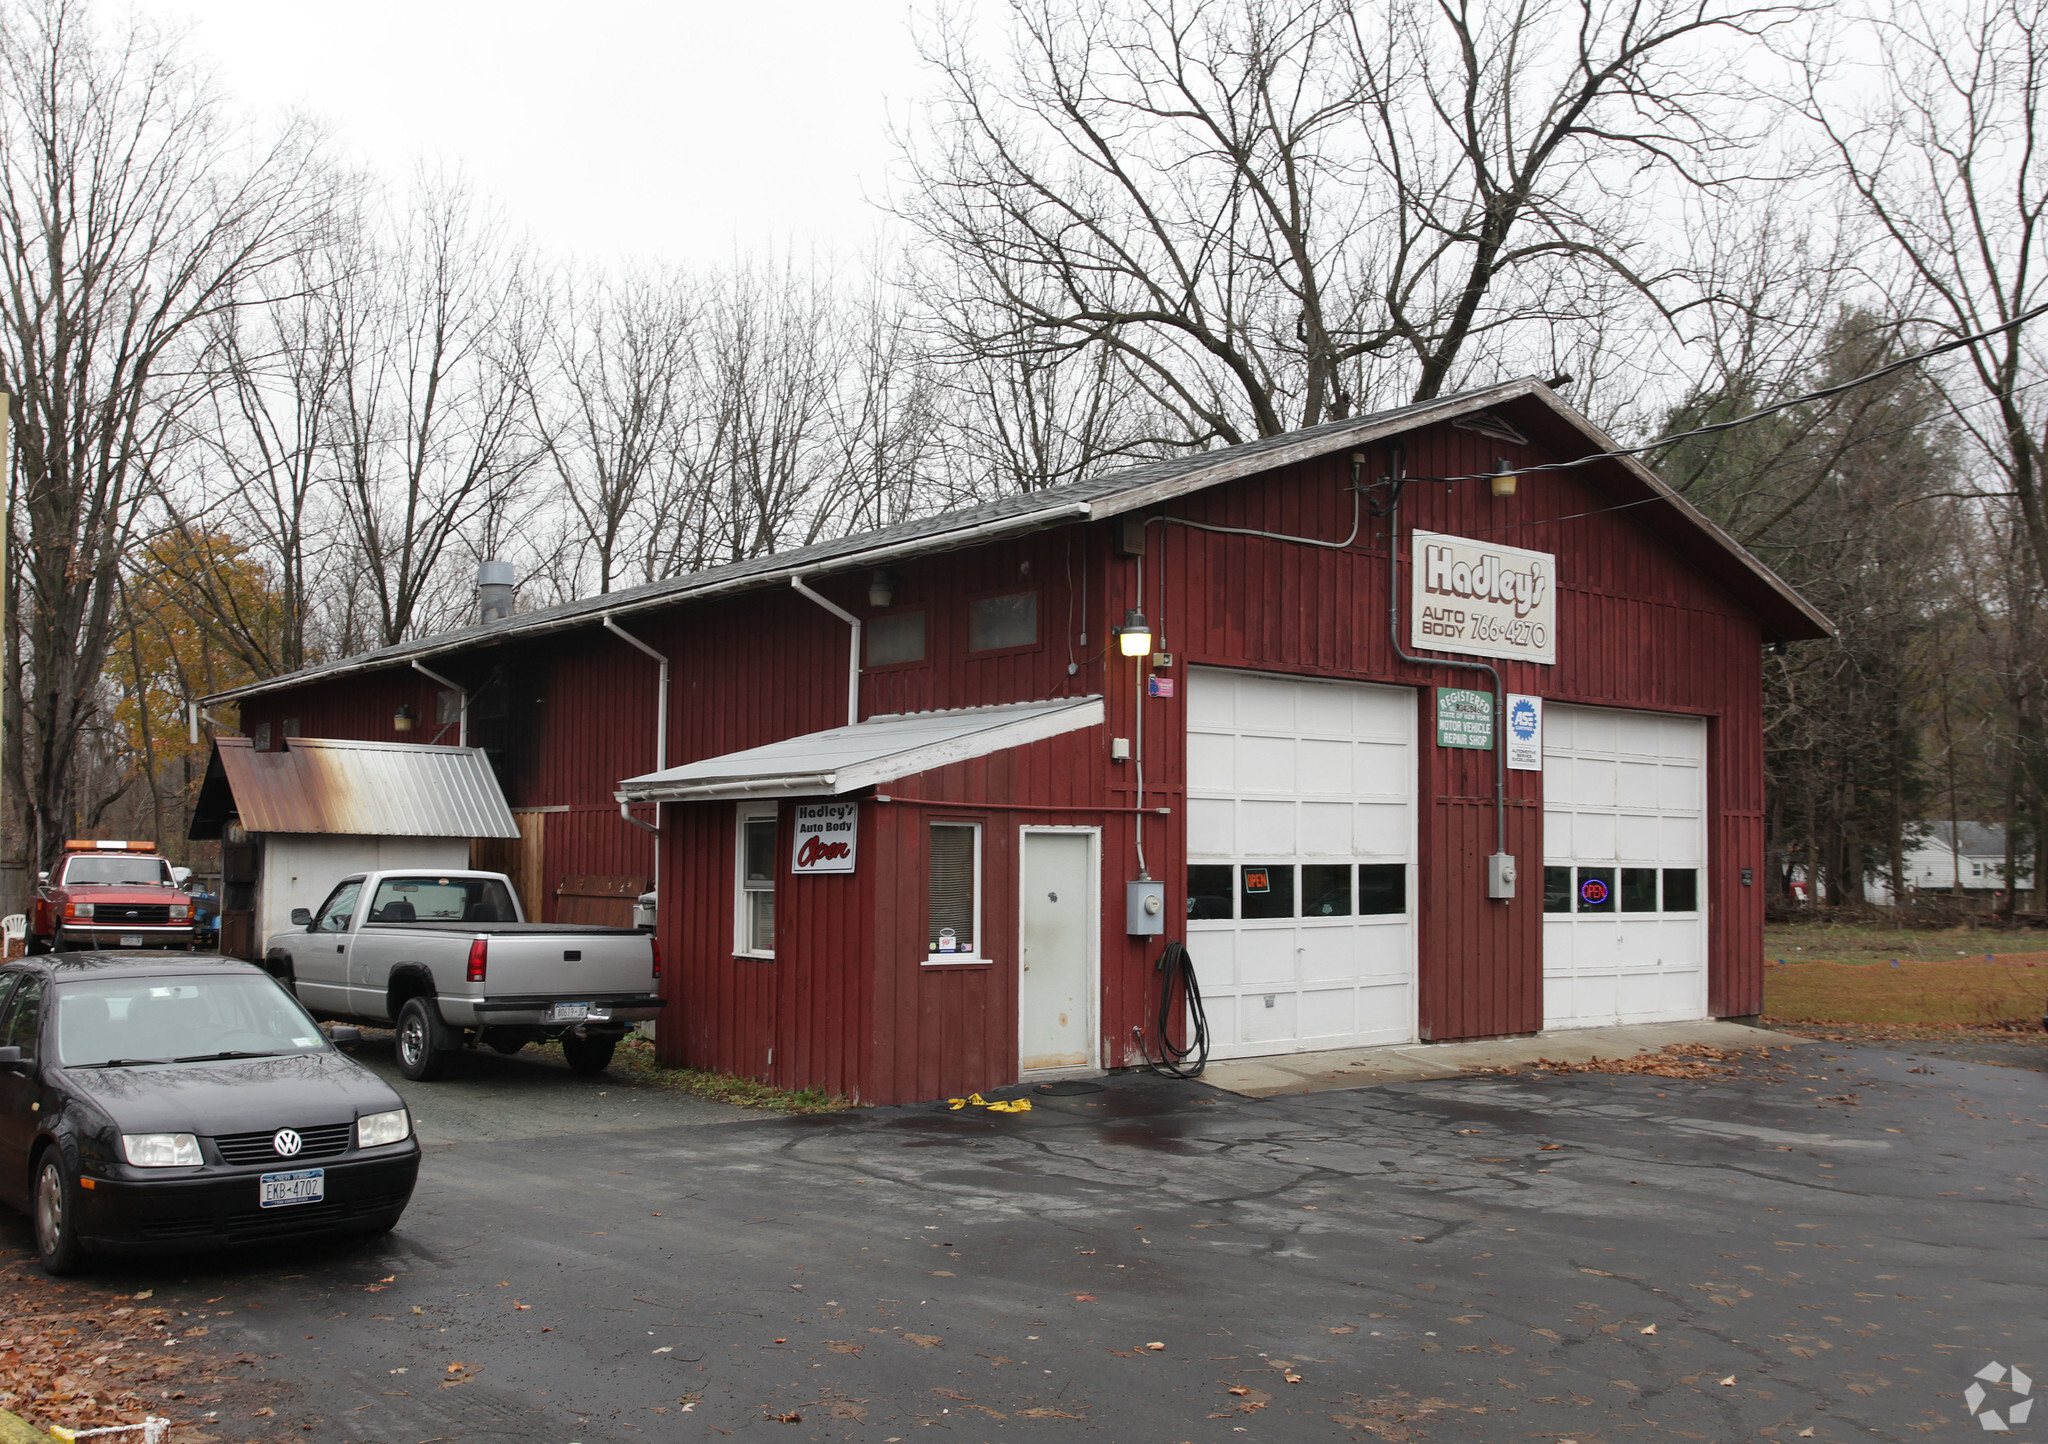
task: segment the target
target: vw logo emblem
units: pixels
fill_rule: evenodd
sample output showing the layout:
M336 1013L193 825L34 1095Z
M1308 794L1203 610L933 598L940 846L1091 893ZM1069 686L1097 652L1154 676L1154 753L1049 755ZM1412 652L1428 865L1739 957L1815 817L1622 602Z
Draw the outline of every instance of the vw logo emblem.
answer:
M280 1130L274 1135L273 1144L275 1152L282 1157L291 1157L297 1155L301 1150L303 1143L300 1135L292 1129L285 1128Z

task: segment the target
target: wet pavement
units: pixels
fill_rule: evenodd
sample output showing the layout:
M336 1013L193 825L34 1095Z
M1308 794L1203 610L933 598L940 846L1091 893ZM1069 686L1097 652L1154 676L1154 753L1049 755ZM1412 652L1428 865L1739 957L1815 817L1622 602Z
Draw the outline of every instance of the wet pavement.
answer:
M2048 1264L2040 1196L2048 1075L1823 1043L1712 1082L1601 1075L1479 1077L1251 1100L1139 1074L1005 1115L927 1107L705 1125L627 1126L431 1145L416 1200L397 1233L373 1244L170 1263L120 1271L270 1381L277 1420L221 1420L218 1437L241 1440L283 1420L311 1439L607 1441L758 1436L906 1444L912 1439L1297 1440L1891 1440L1981 1437L1964 1391L1992 1361L2048 1376ZM1982 1407L2016 1402L2002 1382Z

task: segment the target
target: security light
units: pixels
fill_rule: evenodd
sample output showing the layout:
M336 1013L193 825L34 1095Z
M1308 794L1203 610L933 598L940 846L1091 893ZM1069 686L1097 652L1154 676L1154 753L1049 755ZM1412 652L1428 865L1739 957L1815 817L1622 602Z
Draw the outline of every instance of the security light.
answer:
M392 718L394 730L400 733L408 733L413 729L419 715L407 704L401 704Z
M1115 629L1121 654L1127 657L1140 657L1152 651L1152 631L1151 626L1138 608L1133 607L1127 610L1124 624Z

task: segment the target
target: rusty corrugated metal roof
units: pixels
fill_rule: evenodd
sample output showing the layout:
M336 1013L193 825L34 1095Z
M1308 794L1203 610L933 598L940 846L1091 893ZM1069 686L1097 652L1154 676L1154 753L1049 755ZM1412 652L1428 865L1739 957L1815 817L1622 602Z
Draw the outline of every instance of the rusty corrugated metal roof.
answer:
M218 760L232 795L232 808L248 832L515 839L520 834L483 751L471 748L348 740L292 738L284 751L258 752L247 738L216 738Z

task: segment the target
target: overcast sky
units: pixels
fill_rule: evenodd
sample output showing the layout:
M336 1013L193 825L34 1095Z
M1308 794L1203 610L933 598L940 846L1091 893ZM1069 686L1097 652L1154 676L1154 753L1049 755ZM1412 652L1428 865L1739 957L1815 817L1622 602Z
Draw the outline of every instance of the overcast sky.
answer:
M135 0L142 14L190 25L190 42L237 98L258 110L298 104L330 120L349 151L380 172L403 177L418 160L462 169L524 229L547 247L588 255L716 262L772 239L856 252L883 224L870 199L885 195L892 153L887 128L928 85L913 49L907 0L786 0L769 6L680 0L588 0L566 7L511 0L370 0L335 8L256 0Z

